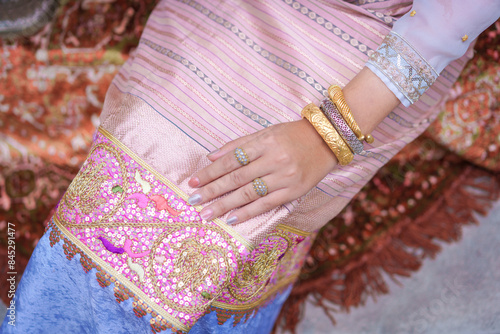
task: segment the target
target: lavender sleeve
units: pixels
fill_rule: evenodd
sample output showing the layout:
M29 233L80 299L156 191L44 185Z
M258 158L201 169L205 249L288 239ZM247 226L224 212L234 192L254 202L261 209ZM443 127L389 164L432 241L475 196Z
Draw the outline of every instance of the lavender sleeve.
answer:
M392 31L388 34L380 46L371 56L366 66L378 76L406 107L417 101L420 97L433 83L441 72L449 63L465 54L470 45L479 35L483 31L500 17L500 0L415 0L412 9L399 20L395 24Z

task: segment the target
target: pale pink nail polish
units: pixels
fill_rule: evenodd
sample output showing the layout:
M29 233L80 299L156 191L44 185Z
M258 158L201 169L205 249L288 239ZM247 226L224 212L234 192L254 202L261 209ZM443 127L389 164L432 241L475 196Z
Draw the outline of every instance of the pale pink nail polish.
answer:
M200 213L201 218L204 220L209 220L211 219L213 215L213 211L210 209L203 209Z
M197 178L199 177L195 177L191 178L188 182L188 185L191 187L197 187L200 183L199 179Z
M202 202L202 198L200 194L195 194L188 198L188 203L191 205L196 205Z

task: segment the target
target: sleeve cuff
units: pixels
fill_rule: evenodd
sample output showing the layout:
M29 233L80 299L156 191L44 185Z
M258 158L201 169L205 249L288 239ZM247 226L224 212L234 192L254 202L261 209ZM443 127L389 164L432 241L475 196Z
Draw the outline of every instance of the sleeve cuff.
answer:
M411 101L405 97L402 92L400 92L398 88L385 74L372 64L369 61L365 66L369 68L372 72L380 78L384 83L400 101L405 107L409 107L411 105Z
M391 32L386 37L380 46L371 56L366 66L376 74L399 99L403 105L407 107L416 102L435 81L439 75L436 71L407 41L395 32Z

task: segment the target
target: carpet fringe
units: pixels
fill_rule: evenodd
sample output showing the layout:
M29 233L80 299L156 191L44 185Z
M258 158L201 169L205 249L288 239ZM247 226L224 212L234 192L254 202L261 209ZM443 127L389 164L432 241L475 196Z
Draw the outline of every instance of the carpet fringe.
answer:
M364 305L368 297L376 298L378 296L390 292L386 283L387 276L397 282L397 277L408 277L420 268L424 258L434 258L441 248L439 242L451 242L461 239L462 226L478 223L473 213L485 215L494 202L500 198L500 175L468 165L463 172L434 204L431 208L415 219L404 218L389 228L377 243L356 259L341 268L332 267L319 276L300 280L296 283L282 309L273 332L279 328L280 332L289 331L296 334L296 327L303 316L305 301L310 301L316 306L322 309L335 325L334 313L343 311L348 312L351 307Z

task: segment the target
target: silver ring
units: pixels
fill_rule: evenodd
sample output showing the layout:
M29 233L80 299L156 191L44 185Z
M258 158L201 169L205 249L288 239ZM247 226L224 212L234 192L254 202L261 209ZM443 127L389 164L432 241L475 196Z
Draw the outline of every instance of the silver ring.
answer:
M250 162L246 153L243 149L238 147L238 148L235 149L234 154L237 160L241 166L244 166L248 164Z
M260 178L257 178L253 180L253 187L257 194L262 197L266 195L267 195L268 191L267 185L266 185L265 181Z

